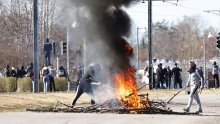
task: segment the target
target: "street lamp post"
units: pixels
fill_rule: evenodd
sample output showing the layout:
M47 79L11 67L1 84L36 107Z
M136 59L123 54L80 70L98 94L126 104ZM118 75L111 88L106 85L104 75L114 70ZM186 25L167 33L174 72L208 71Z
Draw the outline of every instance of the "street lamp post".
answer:
M204 53L204 76L205 82L207 78L206 75L207 77L206 64L206 41L205 43L206 39L205 41L206 37L207 34L208 36L208 38L212 38L214 36L210 33L204 33L203 41Z

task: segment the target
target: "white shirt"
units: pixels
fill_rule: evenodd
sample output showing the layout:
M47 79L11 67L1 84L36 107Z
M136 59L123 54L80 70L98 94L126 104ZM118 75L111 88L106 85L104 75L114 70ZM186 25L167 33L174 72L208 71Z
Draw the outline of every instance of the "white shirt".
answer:
M186 84L199 86L201 85L200 82L201 80L202 82L202 78L198 72L198 69L196 69L195 72L194 72L190 74L189 75L188 83Z
M47 67L43 67L42 70L42 75L45 76L43 75L44 71L48 69L49 70L49 68ZM48 76L50 74L45 75ZM50 72L51 71L49 71L49 72Z

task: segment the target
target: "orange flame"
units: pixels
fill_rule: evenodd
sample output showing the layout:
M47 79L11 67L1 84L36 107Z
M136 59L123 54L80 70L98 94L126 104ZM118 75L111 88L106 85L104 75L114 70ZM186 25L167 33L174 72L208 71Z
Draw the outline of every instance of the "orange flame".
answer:
M114 78L116 83L116 92L117 98L121 100L126 108L133 109L144 108L144 106L141 102L141 100L139 96L138 96L136 83L135 82L134 73L134 69L131 67L129 67L127 71L116 74Z

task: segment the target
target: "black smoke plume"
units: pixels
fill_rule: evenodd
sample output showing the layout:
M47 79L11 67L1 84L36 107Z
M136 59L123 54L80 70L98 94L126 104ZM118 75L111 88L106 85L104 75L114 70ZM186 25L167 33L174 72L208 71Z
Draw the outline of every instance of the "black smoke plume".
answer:
M130 36L131 21L128 14L123 10L124 7L128 7L136 3L132 0L63 0L63 5L65 17L65 21L70 22L77 21L78 30L75 35L75 37L81 37L77 39L85 39L87 42L87 59L88 63L94 61L102 65L109 66L109 68L120 71L126 69L130 66L130 59L133 55L133 51L125 39ZM127 48L131 49L128 53Z

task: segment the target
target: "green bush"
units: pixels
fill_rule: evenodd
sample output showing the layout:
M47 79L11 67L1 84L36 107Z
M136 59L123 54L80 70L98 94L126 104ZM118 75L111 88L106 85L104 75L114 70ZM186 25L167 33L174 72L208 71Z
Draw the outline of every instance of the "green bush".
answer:
M5 78L0 78L0 92L15 92L16 90L16 78L10 77L9 78L3 77ZM23 78L18 78L17 83L17 92L32 92L32 81L29 77L25 77ZM56 91L66 91L68 86L67 81L67 79L63 77L55 77L55 85ZM43 82L42 77L39 81L39 91L42 92L43 92ZM48 88L49 90L49 85Z
M5 78L0 78L0 92L6 92L6 85Z
M32 92L33 91L32 88L32 81L29 77L25 77L23 78L19 78L18 81L18 87L17 92ZM43 81L41 78L39 81L39 91L42 92L43 90Z
M16 92L16 78L12 77L5 78L6 80L5 79L6 83L6 86L7 92Z
M55 90L58 91L67 91L68 86L67 81L68 80L64 77L56 77L54 78L55 82Z
M32 92L32 81L29 77L25 77L23 78L19 78L18 81L18 85L17 92Z
M5 78L1 78L0 81L0 92L15 92L16 90L16 78L12 77L3 77Z

